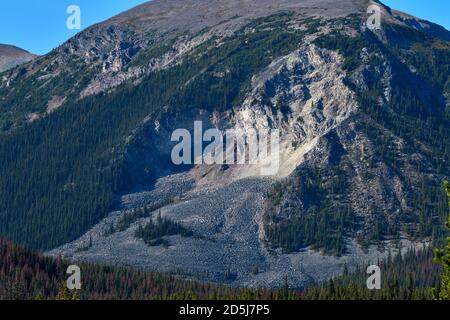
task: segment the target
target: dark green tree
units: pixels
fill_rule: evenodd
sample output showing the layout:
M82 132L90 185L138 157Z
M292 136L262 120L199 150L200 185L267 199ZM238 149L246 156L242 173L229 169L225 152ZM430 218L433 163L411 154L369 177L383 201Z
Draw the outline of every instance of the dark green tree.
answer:
M450 236L447 239L447 246L445 250L437 249L435 251L435 261L443 265L444 266L444 270L441 276L441 284L440 288L435 288L433 294L434 292L434 298L438 300L450 300ZM445 182L444 186L446 190L449 200L449 208L450 206L450 182ZM450 214L446 223L447 228L450 230Z

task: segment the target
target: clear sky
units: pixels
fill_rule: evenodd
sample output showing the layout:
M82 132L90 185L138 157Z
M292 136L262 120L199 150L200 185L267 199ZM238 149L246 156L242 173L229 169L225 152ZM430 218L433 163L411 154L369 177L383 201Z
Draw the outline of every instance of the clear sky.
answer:
M69 16L66 12L68 6L73 4L81 7L81 15L82 29L113 16L146 1L147 0L0 0L0 43L15 45L37 54L43 54L48 52L76 34L79 30L69 30L66 26L66 21ZM450 30L450 0L381 0L392 8L398 9L440 24Z
M447 28L447 30L450 30L450 0L381 0L381 2L387 5L392 8L411 14L418 17L441 25Z
M14 45L36 54L42 54L47 53L80 31L81 30L69 30L66 26L66 22L69 16L66 12L67 8L71 5L76 5L80 7L81 11L81 28L83 29L91 25L102 21L139 4L147 2L147 0L0 0L0 43Z

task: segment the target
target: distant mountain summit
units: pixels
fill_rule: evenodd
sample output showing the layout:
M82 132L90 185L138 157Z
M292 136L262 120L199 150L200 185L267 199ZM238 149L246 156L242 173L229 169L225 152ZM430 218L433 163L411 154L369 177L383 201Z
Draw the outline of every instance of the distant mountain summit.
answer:
M33 60L36 56L24 50L14 46L8 45L0 44L0 72L5 71L22 64Z
M236 25L252 19L269 16L278 12L300 12L306 16L333 18L365 11L372 2L368 0L282 0L278 1L270 0L232 0L228 1L212 0L153 0L131 9L104 22L100 26L115 25L139 26L140 28L157 30L162 33L178 31L183 32L190 31L194 32L220 25Z

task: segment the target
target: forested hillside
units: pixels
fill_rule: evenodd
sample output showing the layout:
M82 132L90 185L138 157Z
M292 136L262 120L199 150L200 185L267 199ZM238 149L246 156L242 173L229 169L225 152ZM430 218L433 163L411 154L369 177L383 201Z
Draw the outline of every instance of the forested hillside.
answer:
M350 272L346 270L342 276L319 285L309 288L302 294L302 298L314 300L428 300L433 299L432 288L439 285L439 272L441 269L433 261L433 249L427 249L417 252L411 251L403 256L390 257L379 264L382 276L381 286L381 290L368 290L366 284L368 276L366 272L367 266L360 266L354 271Z
M394 11L378 2L383 23L381 29L373 30L366 25L369 0L169 0L154 0L84 30L48 54L0 74L0 236L30 250L44 251L51 260L4 242L5 254L26 258L4 263L4 278L26 297L57 297L65 262L55 258L86 262L88 286L80 298L99 296L125 298L167 298L191 291L198 298L223 293L223 297L251 293L245 291L200 284L205 282L278 289L288 275L285 287L302 288L343 273L343 265L354 271L358 262L385 258L390 249L394 254L446 237L443 223L448 213L446 194L442 190L442 182L450 179L450 32L434 24ZM257 163L177 166L172 159L175 143L172 134L180 128L193 134L194 123L201 121L203 131L213 128L225 132L230 129L247 138L256 131L280 133L279 151L265 157L260 147ZM311 289L304 294L291 293L297 299L311 295L332 297L425 298L435 278L404 280L401 272L415 278L414 264L434 275L428 252L407 255L404 260L386 261L388 286L380 292L368 294L361 283L364 266L325 288ZM174 277L121 269L119 265L171 273L201 282L184 282ZM265 176L262 169L266 163L279 167L273 175ZM112 289L112 278L118 279L118 293ZM113 268L99 267L98 263L117 266ZM278 295L263 289L261 295ZM96 277L107 284L96 286Z
M357 114L357 127L366 136L369 146L361 145L361 151L343 147L339 134L330 134L329 140L335 160L331 157L325 166L321 164L306 168L300 168L287 179L276 185L268 196L265 224L266 235L273 248L280 248L289 253L311 245L330 254L342 255L346 253L345 238L364 228L364 233L358 235L357 240L363 246L398 237L401 232L415 239L431 237L441 240L445 233L443 222L447 217L447 197L441 186L450 171L450 106L446 100L450 93L450 46L448 42L415 30L395 25L388 25L383 28L384 39L367 29L356 36L350 36L344 32L337 30L315 39L315 43L322 48L338 51L345 58L343 66L347 73L345 83L354 91L361 110ZM355 188L354 178L361 163L356 164L352 152L363 162L361 178L365 181L363 188L374 181L383 179L379 168L385 165L391 176L381 183L385 185L394 180L392 176L398 177L408 191L400 198L391 197L386 206L399 201L407 205L382 209L370 195L362 207L367 206L373 211L370 226L365 227L351 195ZM358 28L361 22L359 16L351 16L336 22ZM418 152L423 154L422 161L405 157L405 153L412 155ZM417 172L424 174L420 184L411 181ZM437 179L429 174L430 169L442 177ZM384 98L387 87L392 97ZM388 85L385 72L390 74ZM377 214L384 210L385 214Z
M71 292L66 287L67 276L66 271L69 263L60 259L47 258L40 254L28 251L17 245L5 240L0 240L0 300L47 299L81 299L85 300L110 299L126 300L131 299L236 299L244 297L251 297L261 299L271 299L277 297L276 293L264 290L252 291L244 290L180 279L175 276L148 272L137 271L129 268L111 267L89 264L80 264L82 284L82 290Z
M170 69L152 73L136 86L129 82L109 94L100 94L80 100L71 101L51 116L29 124L15 131L0 135L0 173L3 177L0 181L0 235L34 248L49 249L75 239L112 210L114 197L130 187L127 173L124 167L127 138L138 130L144 120L151 122L160 119L161 115L181 112L194 106L203 106L209 110L229 108L241 102L251 76L269 64L273 58L289 53L301 40L304 35L315 29L314 21L309 20L304 23L309 27L306 31L294 31L285 28L290 15L277 15L270 18L255 21L246 28L258 28L259 32L248 34L243 30L232 37L220 48L209 48L216 40L210 40L198 48L180 64ZM228 70L228 77L217 79L213 75ZM0 101L0 107L8 108L12 103L8 101ZM14 99L21 100L20 93L29 89L23 87ZM275 27L277 31L266 31L267 26ZM154 176L151 168L149 180ZM188 87L183 85L193 79ZM268 49L271 53L270 57L266 55ZM162 108L170 105L170 110Z
M352 271L346 271L342 276L324 283L314 285L302 291L293 291L289 286L288 277L283 287L278 290L255 290L234 288L179 279L173 275L139 271L128 268L112 267L89 264L80 265L82 276L82 290L70 292L66 287L68 261L44 257L42 254L34 253L8 241L0 240L0 300L21 299L166 299L244 299L259 300L263 299L322 300L367 300L371 299L398 300L432 299L432 288L439 285L439 268L433 261L433 252L429 248L418 252L410 251L404 256L390 257L385 261L379 262L382 273L382 290L369 291L366 286L366 267L362 266Z

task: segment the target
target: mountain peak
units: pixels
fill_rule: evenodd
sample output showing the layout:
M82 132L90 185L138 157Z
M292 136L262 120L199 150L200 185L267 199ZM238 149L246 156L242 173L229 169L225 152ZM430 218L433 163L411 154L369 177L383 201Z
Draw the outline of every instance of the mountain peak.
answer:
M212 0L155 0L136 7L117 16L105 22L105 24L112 24L131 23L164 32L176 30L183 31L197 31L230 19L237 20L246 20L266 16L284 11L296 11L307 16L314 16L333 17L344 16L352 13L364 11L372 1L368 0L297 0L232 0L228 1Z
M12 45L0 44L0 72L2 72L12 68L16 66L30 61L36 57L36 56L32 54L27 51Z

